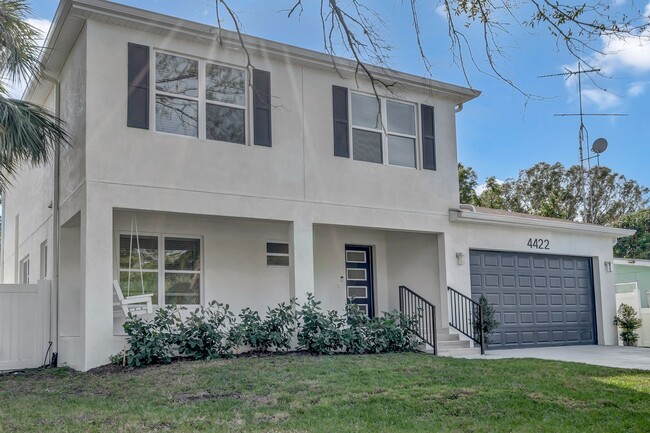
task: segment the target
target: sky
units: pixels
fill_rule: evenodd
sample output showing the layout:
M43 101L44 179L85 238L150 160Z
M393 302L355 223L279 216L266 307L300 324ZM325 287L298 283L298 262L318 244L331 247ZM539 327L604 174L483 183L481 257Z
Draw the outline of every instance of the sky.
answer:
M512 21L507 33L499 36L505 55L495 57L500 72L527 93L540 97L528 99L503 81L477 70L470 62L467 66L469 85L451 54L446 20L438 0L419 0L420 20L424 49L431 66L428 71L420 58L412 25L408 0L367 0L385 21L379 28L384 38L391 46L388 66L398 70L477 89L482 92L480 97L466 104L457 117L458 160L478 171L479 184L489 175L501 180L516 177L519 171L540 162L560 162L567 166L579 163L578 141L579 121L577 117L561 117L554 114L578 113L578 84L576 79L560 77L537 78L542 75L557 74L577 67L576 59L558 47L555 40L544 28L528 29ZM638 39L609 40L602 38L594 42L594 46L606 54L595 54L591 64L602 70L603 76L592 74L583 80L583 105L585 113L619 113L627 116L608 117L602 116L584 117L589 140L584 146L590 146L596 138L604 137L610 145L601 157L600 163L650 188L650 42L643 43ZM300 17L287 18L287 9L293 5L293 0L229 0L241 20L243 33L323 52L319 4L316 0L303 0L304 10ZM208 24L215 24L214 0L120 0L120 3ZM29 23L44 31L48 29L59 0L30 0L33 13ZM615 0L608 3L614 12L635 8L650 16L650 0ZM470 44L480 52L482 37L478 28L464 30ZM476 63L486 70L485 58L477 54ZM224 28L233 28L230 22L224 22ZM337 54L347 56L341 49Z

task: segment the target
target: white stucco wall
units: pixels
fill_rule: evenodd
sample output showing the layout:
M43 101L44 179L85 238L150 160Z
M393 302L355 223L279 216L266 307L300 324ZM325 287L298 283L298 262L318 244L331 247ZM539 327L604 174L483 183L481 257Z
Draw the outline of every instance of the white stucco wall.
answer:
M210 44L178 38L162 38L155 34L88 21L88 107L88 123L93 125L87 133L88 179L94 181L220 193L300 201L423 211L443 213L457 201L455 130L454 104L451 100L433 96L405 87L398 87L393 98L435 105L436 112L437 171L414 169L355 161L333 156L332 84L341 85L354 89L357 85L352 75L342 80L334 70L321 70L295 64L287 59L253 56L252 61L255 67L271 71L272 97L273 147L247 146L155 132L155 104L152 97L150 131L126 127L127 43L132 42L184 55L244 66L245 59L241 51L220 48L216 42ZM360 78L360 90L371 92L370 85Z

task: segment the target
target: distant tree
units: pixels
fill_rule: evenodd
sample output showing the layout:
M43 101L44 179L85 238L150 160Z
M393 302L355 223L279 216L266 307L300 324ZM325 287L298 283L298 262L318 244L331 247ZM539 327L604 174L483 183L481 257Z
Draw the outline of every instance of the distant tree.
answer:
M613 223L614 227L633 229L637 230L635 235L625 238L620 238L614 248L614 253L615 257L636 259L650 259L650 209L646 209L624 216Z
M521 170L516 178L500 182L494 177L487 178L485 188L477 198L480 206L569 220L582 221L603 225L612 223L626 215L639 211L647 206L649 189L607 167L593 167L585 173L583 178L580 166L575 165L567 169L560 163L550 164L542 162L527 169ZM473 170L468 166L465 171Z
M460 191L460 202L466 204L471 204L473 205L478 204L478 197L476 191L478 185L477 178L477 174L472 167L465 167L462 163L458 163L459 193Z
M493 176L487 178L484 188L478 199L478 204L481 206L496 209L505 209L503 182L501 182Z

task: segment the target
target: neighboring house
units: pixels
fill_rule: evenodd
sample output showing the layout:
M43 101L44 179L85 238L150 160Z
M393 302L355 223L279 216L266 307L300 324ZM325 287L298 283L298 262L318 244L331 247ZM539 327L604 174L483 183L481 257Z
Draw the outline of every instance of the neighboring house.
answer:
M623 303L630 305L636 310L638 317L642 319L642 326L637 331L639 338L638 345L648 347L650 347L650 260L634 259L622 259L616 258L614 261L614 270L615 274L617 306Z
M247 306L260 311L294 296L300 302L312 291L326 309L343 309L349 297L371 315L400 307L398 287L405 286L437 307L436 320L440 334L447 334L450 320L460 327L463 311L448 286L476 300L483 293L496 306L501 326L493 337L495 347L616 343L614 291L612 244L632 231L460 206L457 178L456 115L478 91L398 72L375 69L377 76L397 83L393 92L380 97L381 111L368 81L355 75L352 61L244 35L254 68L250 74L236 34L223 30L223 45L216 43L216 28L100 0L62 0L47 39L44 63L49 80L31 83L25 97L51 108L63 118L72 138L71 146L63 148L54 166L26 169L4 198L2 266L4 282L35 281L38 276L52 280L52 350L59 354L59 362L84 371L105 363L124 346L123 314L114 315L112 280L119 279L124 294L152 293L154 306L173 303L193 306L215 300L228 303L236 311Z

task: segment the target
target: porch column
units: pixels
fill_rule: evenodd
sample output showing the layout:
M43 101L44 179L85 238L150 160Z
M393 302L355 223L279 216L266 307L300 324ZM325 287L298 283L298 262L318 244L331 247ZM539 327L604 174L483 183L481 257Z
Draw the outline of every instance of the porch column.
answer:
M291 260L290 264L291 268L290 289L291 297L295 297L299 303L303 303L307 297L307 293L314 293L314 260L313 223L310 221L297 219L291 223L290 232L291 250Z
M113 294L112 290L113 270L113 212L109 201L104 199L100 191L94 189L89 184L85 213L82 223L82 258L84 305L85 314L84 333L85 359L84 370L108 363L108 357L117 352L113 346Z

